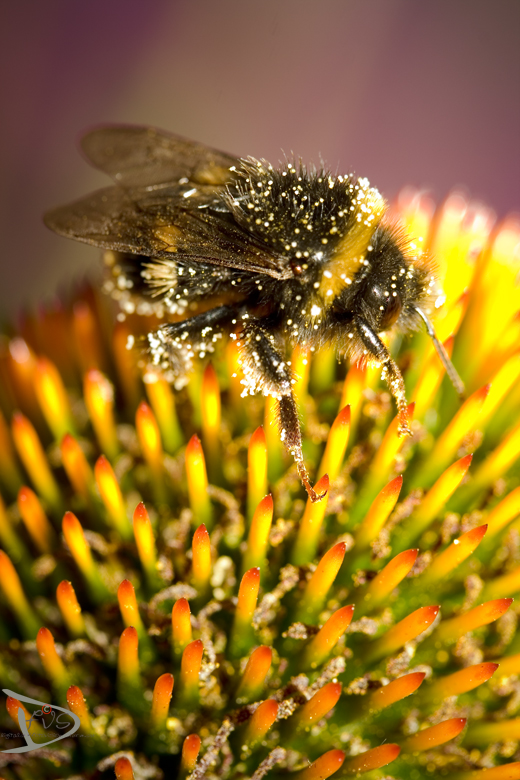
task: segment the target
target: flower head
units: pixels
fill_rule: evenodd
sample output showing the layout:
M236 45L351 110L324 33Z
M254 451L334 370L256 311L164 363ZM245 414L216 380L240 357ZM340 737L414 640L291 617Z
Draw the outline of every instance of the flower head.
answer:
M233 344L177 394L157 372L141 375L127 340L151 324L135 316L111 326L104 302L89 288L71 306L44 311L3 340L0 358L0 642L1 687L14 692L1 719L4 733L32 720L22 697L68 709L79 719L79 730L52 745L43 709L29 732L41 749L0 755L5 778L232 778L293 777L302 780L348 776L501 780L520 777L519 649L513 598L519 589L520 331L520 226L513 218L496 227L489 212L453 194L436 213L425 195L407 192L395 208L440 264L446 299L436 318L436 332L466 385L467 397L461 405L426 334L389 344L406 380L412 438L401 439L388 392L372 368L338 366L332 350L291 356L303 416L305 460L313 464L319 503L304 502L298 475L278 440L273 401L241 397L240 372ZM25 740L5 739L5 751Z

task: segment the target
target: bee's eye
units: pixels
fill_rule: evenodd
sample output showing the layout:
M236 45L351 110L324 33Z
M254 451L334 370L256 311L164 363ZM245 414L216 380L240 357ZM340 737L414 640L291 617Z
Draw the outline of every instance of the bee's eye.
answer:
M371 292L374 300L377 301L379 312L378 330L383 331L391 327L396 321L402 309L402 302L398 293L388 294L385 290L384 292L379 285L374 285Z

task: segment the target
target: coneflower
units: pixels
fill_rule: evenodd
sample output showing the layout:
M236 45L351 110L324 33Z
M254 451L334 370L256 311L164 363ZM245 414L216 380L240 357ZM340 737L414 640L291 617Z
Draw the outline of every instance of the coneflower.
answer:
M465 382L468 396L461 405L426 334L390 344L406 379L413 437L398 438L393 403L376 369L339 366L332 351L291 357L305 433L305 457L323 500L305 503L297 471L279 442L273 401L241 397L240 370L233 344L178 394L157 373L141 376L127 338L151 324L132 318L112 324L104 301L88 288L69 306L45 310L0 341L0 599L0 686L13 692L1 717L4 751L27 744L15 735L36 709L23 698L47 704L30 724L31 741L44 746L20 753L0 753L2 780L175 778L307 780L356 776L399 779L510 780L520 777L520 651L514 595L520 590L520 286L520 224L512 218L495 227L490 212L453 194L435 214L428 197L410 192L399 198L399 214L441 264L447 300L436 321L436 331ZM81 724L73 736L57 741L44 720L54 706L72 711Z

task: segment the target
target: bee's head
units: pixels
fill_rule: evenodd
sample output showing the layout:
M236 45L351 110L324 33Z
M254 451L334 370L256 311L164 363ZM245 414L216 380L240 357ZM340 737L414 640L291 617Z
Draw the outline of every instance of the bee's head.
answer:
M417 312L417 306L421 306L428 311L433 308L434 302L439 292L435 277L427 260L421 257L412 257L406 248L406 241L399 232L386 226L379 226L374 233L366 253L363 266L356 275L352 309L366 321L376 333L384 332L396 325L403 331L417 328L420 324L420 318Z
M395 326L402 332L417 329L424 323L452 383L460 396L464 398L464 386L443 346L437 338L428 316L438 302L441 294L431 262L426 255L413 255L406 249L407 243L401 234L386 226L379 226L374 233L362 267L355 278L356 283L351 304L352 311L362 317L375 333L381 333Z

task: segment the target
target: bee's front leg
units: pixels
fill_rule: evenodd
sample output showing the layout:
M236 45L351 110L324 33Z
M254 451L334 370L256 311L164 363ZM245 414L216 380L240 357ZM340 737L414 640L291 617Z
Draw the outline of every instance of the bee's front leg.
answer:
M390 355L386 347L377 334L362 317L356 316L354 322L360 338L369 355L383 367L383 377L397 402L399 421L398 436L411 435L412 431L409 426L406 395L403 377L397 365Z
M312 502L320 500L325 494L318 495L311 485L303 457L301 431L297 408L292 391L293 378L289 366L280 353L276 337L256 322L250 321L244 325L237 342L241 355L242 367L249 392L254 393L259 392L277 399L280 431L280 438L295 460L300 478Z

